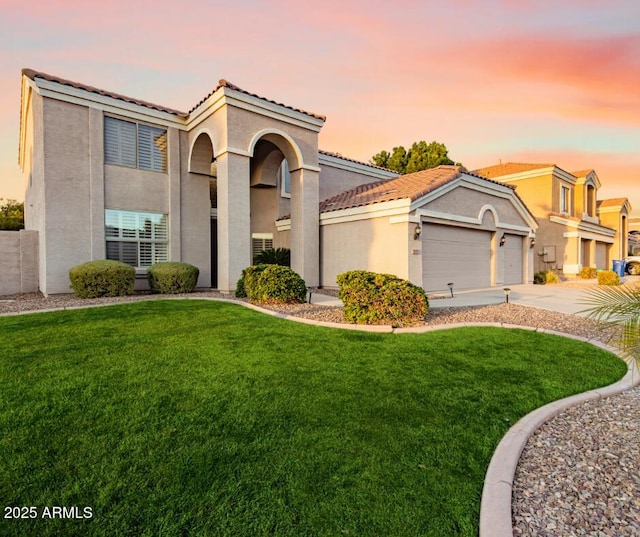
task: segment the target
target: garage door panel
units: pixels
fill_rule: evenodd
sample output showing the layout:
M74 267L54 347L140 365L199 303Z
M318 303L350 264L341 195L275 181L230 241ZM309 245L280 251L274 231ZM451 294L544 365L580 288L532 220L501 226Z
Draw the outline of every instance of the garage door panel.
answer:
M523 283L523 240L522 236L505 234L505 243L503 247L504 263L504 284L519 284Z
M453 282L455 289L486 287L490 286L491 272L490 266L491 254L490 242L492 233L485 231L430 224L424 226L422 247L423 251L423 285L426 290L441 290L446 289L449 282Z

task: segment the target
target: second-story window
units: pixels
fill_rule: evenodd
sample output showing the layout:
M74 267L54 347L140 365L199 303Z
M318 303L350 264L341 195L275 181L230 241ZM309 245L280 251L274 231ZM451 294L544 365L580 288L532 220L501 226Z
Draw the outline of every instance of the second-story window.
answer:
M570 189L565 186L561 186L560 197L560 212L570 214Z
M105 163L160 172L167 172L167 130L165 129L144 124L122 120L110 117L104 117Z

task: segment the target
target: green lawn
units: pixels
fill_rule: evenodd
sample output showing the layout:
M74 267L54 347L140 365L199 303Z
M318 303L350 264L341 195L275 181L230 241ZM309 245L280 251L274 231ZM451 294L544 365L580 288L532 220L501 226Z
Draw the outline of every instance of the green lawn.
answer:
M146 535L153 536L434 536L477 535L480 497L484 475L494 448L509 427L523 415L552 400L613 382L623 375L626 366L612 355L584 343L529 331L492 328L463 328L423 334L377 334L322 328L285 321L230 304L192 300L143 302L102 308L0 318L0 498L3 509L0 536ZM55 507L91 507L91 519L43 519ZM7 506L36 506L37 519L6 519Z

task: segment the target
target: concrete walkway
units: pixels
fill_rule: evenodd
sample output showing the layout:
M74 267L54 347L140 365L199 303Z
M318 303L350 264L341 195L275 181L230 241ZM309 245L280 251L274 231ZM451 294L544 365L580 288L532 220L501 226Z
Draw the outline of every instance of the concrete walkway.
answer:
M550 310L563 313L584 315L582 311L589 307L584 302L588 296L588 291L584 289L568 287L561 285L547 285L520 284L505 286L510 288L509 302L516 304ZM502 288L495 287L483 289L460 291L454 291L454 297L433 299L429 302L431 308L475 306L499 304L505 302L505 293Z
M598 285L596 280L583 280L588 285L583 288L566 286L562 284L548 285L521 284L505 286L510 288L509 300L511 303L564 313L585 316L584 310L590 307L584 302L589 298L588 284ZM478 306L499 304L505 302L505 294L502 286L480 289L454 291L453 299L445 295L449 292L444 292L440 295L444 298L432 298L429 303L430 308ZM342 306L342 302L337 298L317 293L312 293L311 303L329 306ZM621 280L625 282L640 282L640 276L626 276Z

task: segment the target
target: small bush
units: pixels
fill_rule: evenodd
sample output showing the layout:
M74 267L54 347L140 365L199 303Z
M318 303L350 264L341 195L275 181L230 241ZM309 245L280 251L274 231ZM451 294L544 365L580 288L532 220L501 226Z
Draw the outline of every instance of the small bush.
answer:
M584 280L590 280L597 277L598 275L598 269L597 269L593 267L582 267L580 270L580 277Z
M613 271L609 270L602 270L597 273L597 280L599 285L603 285L614 286L620 284L620 278L618 274Z
M393 275L357 270L343 273L337 276L337 282L340 287L338 296L344 303L343 313L347 322L359 324L390 324L394 326L401 326L424 320L428 310L428 301L423 289L406 280L401 279Z
M534 274L534 281L533 279L534 284L544 285L546 282L546 272L544 271L539 271Z
M275 249L269 249L263 250L254 257L254 264L272 264L290 267L290 249L286 248L279 248Z
M547 270L545 274L546 283L549 284L556 284L560 282L560 279L558 275L554 272L550 270Z
M192 265L181 262L160 262L149 267L147 273L148 282L152 293L173 294L193 292L196 286L199 274L199 269Z
M251 300L260 303L305 303L307 295L307 289L305 281L289 267L269 264L271 265L259 265L246 269L244 284L247 296Z
M76 296L83 298L110 297L130 295L134 293L135 273L134 267L118 261L110 260L95 260L72 267L69 272L70 284Z
M247 296L245 285L245 281L246 269L244 269L241 276L237 282L236 284L235 293L235 297L240 298L246 298Z
M257 265L253 265L248 267L243 270L242 275L236 286L236 297L248 298L251 300L255 300L255 291L258 279L261 273L266 269L267 265L265 264L261 264Z

